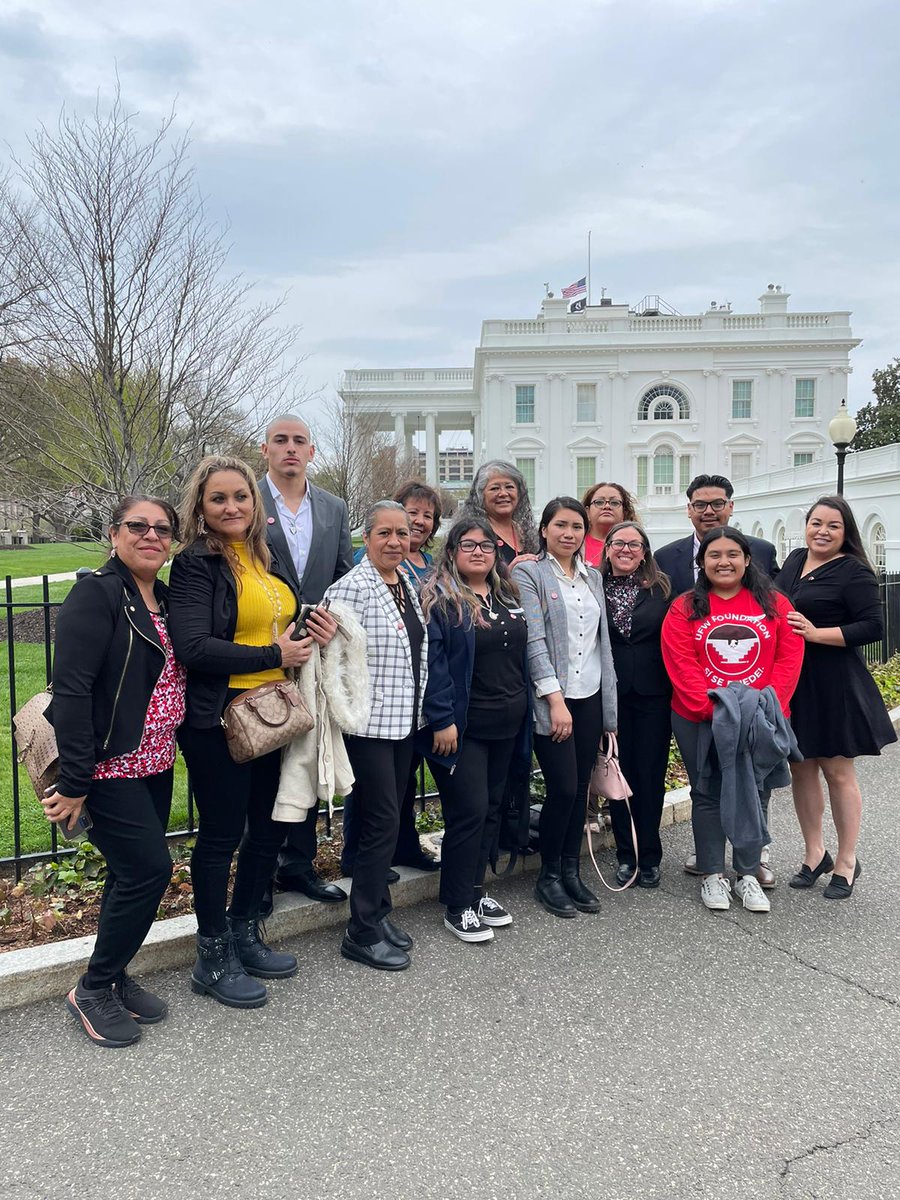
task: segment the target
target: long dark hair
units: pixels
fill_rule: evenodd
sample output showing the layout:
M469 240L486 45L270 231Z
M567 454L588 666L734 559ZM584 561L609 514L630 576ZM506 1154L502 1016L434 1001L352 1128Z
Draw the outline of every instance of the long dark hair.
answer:
M742 584L751 594L769 618L776 616L776 597L778 592L768 575L754 565L749 542L740 531L730 526L720 526L709 531L701 540L697 555L699 569L691 597L692 607L688 615L689 620L701 619L709 615L710 607L709 596L712 586L705 573L704 564L706 551L710 544L719 539L726 538L735 542L748 560Z
M544 527L550 522L557 513L563 510L574 511L583 521L586 537L590 530L590 522L585 508L581 502L572 496L558 496L548 502L542 512L538 527L538 535L540 547L540 557L545 558L548 552L546 539L543 532ZM582 544L575 553L574 557L579 558L583 553L584 540Z
M460 541L475 530L494 545L494 560L486 579L491 593L507 607L519 604L518 589L507 573L498 569L500 564L498 539L488 521L475 518L455 521L447 536L432 570L423 583L420 600L426 620L435 607L449 617L451 608L461 624L467 613L472 625L488 627L483 617L480 599L466 584L459 571L455 560Z
M841 495L826 495L817 499L807 512L805 518L806 525L816 507L823 506L833 509L841 515L844 526L844 540L840 549L841 553L855 558L875 573L872 564L864 548L861 536L854 516L849 504Z
M634 529L641 539L644 549L644 558L631 576L639 581L642 588L649 589L657 585L666 599L671 595L671 583L668 576L660 570L652 554L649 538L643 528L634 521L622 521L611 527L606 536L600 567L604 580L612 574L612 569L607 557L606 549L613 538L623 529Z

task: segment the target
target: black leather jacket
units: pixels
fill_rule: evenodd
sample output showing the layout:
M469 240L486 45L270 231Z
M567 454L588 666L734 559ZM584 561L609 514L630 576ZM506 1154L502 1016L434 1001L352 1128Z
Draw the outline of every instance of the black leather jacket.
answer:
M68 796L86 795L97 763L137 749L142 739L148 704L165 663L165 652L131 572L116 558L110 558L106 564L73 585L59 612L56 626L53 674L53 696L47 715L55 730L60 758L59 792ZM153 590L163 607L167 596L167 587L157 580Z
M210 728L218 725L224 709L229 676L267 670L281 665L281 649L276 645L257 647L240 645L233 641L237 618L237 589L234 576L224 557L211 551L205 542L197 541L175 555L170 574L169 594L170 632L176 657L187 667L187 711L186 724L194 728ZM273 555L270 571L291 586Z

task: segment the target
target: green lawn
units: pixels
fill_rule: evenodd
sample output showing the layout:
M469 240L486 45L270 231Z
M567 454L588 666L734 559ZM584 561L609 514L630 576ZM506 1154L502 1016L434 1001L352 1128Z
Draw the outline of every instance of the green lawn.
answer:
M91 542L67 542L31 546L24 549L0 549L0 580L9 575L15 578L21 578L74 571L83 566L93 567L98 565L105 559L107 551L102 545Z

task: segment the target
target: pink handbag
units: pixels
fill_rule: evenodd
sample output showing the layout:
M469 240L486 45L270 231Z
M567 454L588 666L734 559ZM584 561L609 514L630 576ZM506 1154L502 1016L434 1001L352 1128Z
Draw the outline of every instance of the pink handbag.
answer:
M603 886L613 892L625 890L633 884L638 874L638 861L639 855L636 830L630 804L630 798L633 793L619 766L617 738L613 732L604 734L589 784L586 810L585 829L590 857ZM610 886L604 878L595 857L590 826L590 802L592 797L615 802L624 802L628 809L635 859L635 871L627 883L619 887ZM607 745L604 750L604 738Z

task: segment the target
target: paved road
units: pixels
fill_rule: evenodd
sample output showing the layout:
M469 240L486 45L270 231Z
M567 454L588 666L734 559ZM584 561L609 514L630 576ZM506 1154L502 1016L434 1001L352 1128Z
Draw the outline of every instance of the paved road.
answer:
M7 1200L267 1197L273 1200L420 1198L499 1200L638 1200L840 1197L869 1200L900 1195L900 893L897 888L896 798L900 751L893 747L882 759L863 763L866 823L860 852L866 869L854 900L838 905L779 885L770 915L708 913L698 904L697 885L678 869L691 839L688 826L665 830L667 869L662 890L610 897L599 916L561 922L536 908L522 879L496 889L515 911L516 923L488 946L464 946L443 932L432 904L405 911L402 921L417 938L414 968L398 976L381 976L340 960L333 930L296 940L304 964L300 977L274 986L267 1008L237 1015L187 991L183 973L157 975L154 985L173 1002L170 1019L131 1050L116 1052L91 1048L56 1002L0 1015L2 1193ZM799 854L788 794L777 796L773 820L781 879Z

